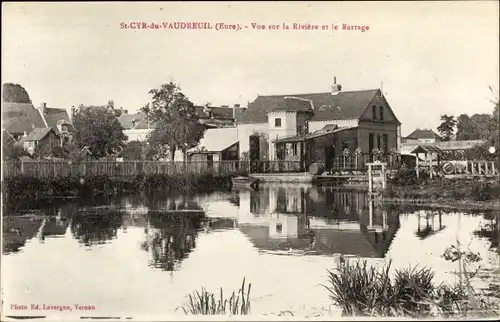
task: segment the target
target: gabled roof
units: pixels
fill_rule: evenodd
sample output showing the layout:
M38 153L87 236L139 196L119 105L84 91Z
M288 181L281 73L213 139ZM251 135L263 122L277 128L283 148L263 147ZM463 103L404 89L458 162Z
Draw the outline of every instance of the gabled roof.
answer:
M46 137L50 132L53 132L55 135L55 131L51 128L34 128L25 139L24 141L39 141Z
M53 128L56 133L56 134L60 134L60 132L57 125L59 121L65 121L66 123L71 125L71 129L73 127L66 109L52 108L45 108L45 110L44 117L48 127Z
M262 123L267 122L267 113L278 106L286 104L285 97L292 96L313 101L314 109L314 115L311 120L315 121L336 120L359 119L371 102L381 90L373 89L371 90L347 91L342 91L333 96L330 92L322 93L283 95L259 96L248 106L246 111L237 121L237 123Z
M26 130L26 132L30 132L34 128L41 128L46 127L45 123L39 111L40 110L35 109L32 104L28 103L20 103L2 102L2 127L12 134L23 134Z
M221 128L207 129L204 134L197 147L193 148L189 150L190 153L203 152L220 152L228 148L238 142L237 130L236 126L231 128Z
M442 139L441 136L434 132L433 130L429 129L415 129L411 134L406 137L406 139L416 139L414 140L423 139L435 139L439 140Z

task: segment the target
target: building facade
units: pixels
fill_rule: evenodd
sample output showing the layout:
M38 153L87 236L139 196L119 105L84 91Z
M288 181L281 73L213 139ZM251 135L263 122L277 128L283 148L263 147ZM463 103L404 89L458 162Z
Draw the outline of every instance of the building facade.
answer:
M340 85L334 83L331 92L293 95L258 96L237 121L240 158L248 158L252 160L303 160L306 167L313 162L321 162L328 165L330 160L340 156L347 150L349 154L360 153L366 155L374 154L375 148L385 155L400 148L400 123L385 97L379 89L343 92Z

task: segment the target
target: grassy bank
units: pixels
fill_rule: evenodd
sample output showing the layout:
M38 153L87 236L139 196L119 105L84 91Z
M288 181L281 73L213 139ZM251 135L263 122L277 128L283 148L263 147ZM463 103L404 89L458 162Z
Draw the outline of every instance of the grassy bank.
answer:
M428 206L450 209L465 209L498 210L500 206L500 185L497 178L493 179L451 179L439 178L431 180L427 177L417 179L414 170L402 170L393 176L389 181L382 195L383 201L387 202L407 204L424 204Z
M142 191L153 192L157 191L190 193L228 188L231 181L229 176L217 177L210 175L169 175L160 174L156 175L141 175L128 179L111 178L105 175L86 178L63 177L45 180L29 176L21 176L6 178L2 184L3 203L12 206L20 204L32 204L41 203L45 204L58 203L69 198L90 198L98 196L109 196L120 195Z

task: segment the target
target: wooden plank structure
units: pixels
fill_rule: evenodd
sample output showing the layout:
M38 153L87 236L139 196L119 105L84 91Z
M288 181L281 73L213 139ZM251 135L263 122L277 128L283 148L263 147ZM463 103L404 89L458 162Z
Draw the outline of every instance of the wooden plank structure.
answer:
M424 160L423 169L428 168L431 180L434 176L433 165L433 156L437 157L437 168L439 168L440 162L440 157L444 152L439 148L435 146L431 145L419 145L410 152L416 155L416 175L419 179L419 169L423 166L419 164L419 154L424 154Z

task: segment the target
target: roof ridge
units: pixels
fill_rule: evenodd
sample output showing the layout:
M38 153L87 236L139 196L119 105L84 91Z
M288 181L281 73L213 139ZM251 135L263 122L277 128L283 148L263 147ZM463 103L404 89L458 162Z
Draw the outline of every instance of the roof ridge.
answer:
M330 95L332 93L330 92L314 92L312 93L290 94L278 94L262 95L258 94L257 97L282 97L289 96L287 97L293 96L297 97L305 95L313 95L326 94ZM377 91L381 89L358 89L360 90L355 90L345 91L343 90L339 92L339 94L343 93L347 93L364 92Z

